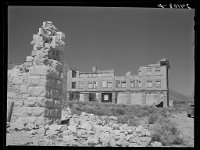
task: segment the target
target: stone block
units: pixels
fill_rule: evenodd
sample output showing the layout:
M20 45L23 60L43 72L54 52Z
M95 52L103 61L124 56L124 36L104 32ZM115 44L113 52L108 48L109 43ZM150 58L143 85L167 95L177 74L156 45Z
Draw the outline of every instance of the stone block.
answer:
M11 119L12 121L12 117L15 116L26 116L26 107L22 106L23 107L15 107L15 103L14 106L13 111Z
M26 59L27 62L30 62L34 60L34 57L30 56L27 56Z
M44 129L45 127L45 125L47 125L51 123L52 122L52 118L49 118L42 116L38 117L36 117L34 124L39 126L39 127Z
M34 56L38 55L37 54L37 50L36 47L34 51L33 49L31 55Z
M45 75L43 76L47 75L49 67L42 65L44 66L35 66L35 74L38 75Z
M13 78L12 79L12 83L15 84L22 84L23 80L21 77L15 77Z
M34 87L28 87L28 92L29 96L34 96Z
M30 65L29 70L30 75L35 75L35 66L31 66Z
M40 107L53 108L54 106L54 100L50 98L42 97L38 97L37 100L37 106Z
M39 107L45 107L46 106L45 101L46 101L46 97L37 97L36 106Z
M47 109L46 111L47 108L41 107L33 107L32 114L33 116L37 116L37 117L41 116L45 116L45 113L47 113Z
M17 107L22 107L24 105L24 101L21 99L19 100L14 101L14 106Z
M29 94L24 94L26 93L23 94L22 92L21 98L24 99L28 98Z
M47 83L47 77L45 76L40 76L40 85L46 85Z
M45 58L35 57L35 63L37 66L41 66L44 65L45 62L46 64L47 58Z
M29 94L29 95L34 97L37 96L37 97L41 96L45 96L46 94L46 87L45 86L41 87L43 86L39 87L30 87L28 88Z
M29 81L29 86L36 86L41 85L40 78L40 76L30 76Z
M13 92L7 92L7 98L10 99L17 99L21 98L21 94Z
M36 105L37 97L29 97L24 101L24 105L28 107L35 107Z
M33 107L26 107L26 111L27 115L31 116L33 112Z
M20 87L20 92L23 93L28 93L28 85L26 84L22 84Z

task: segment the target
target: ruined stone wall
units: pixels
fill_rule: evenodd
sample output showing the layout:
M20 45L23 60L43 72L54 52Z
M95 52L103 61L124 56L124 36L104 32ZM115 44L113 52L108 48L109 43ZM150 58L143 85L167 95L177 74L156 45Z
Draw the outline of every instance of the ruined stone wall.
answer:
M33 35L33 41L30 43L33 44L33 49L31 55L26 57L26 62L18 67L14 67L14 68L8 71L8 94L7 98L8 106L11 101L14 101L14 107L11 122L15 122L17 119L22 118L29 120L32 123L41 126L46 124L50 124L61 119L62 99L62 90L63 86L62 82L63 76L63 58L61 57L63 54L62 46L65 44L63 40L65 36L62 32L58 32L58 29L49 21L44 22L38 33ZM16 93L12 88L12 87L19 90Z

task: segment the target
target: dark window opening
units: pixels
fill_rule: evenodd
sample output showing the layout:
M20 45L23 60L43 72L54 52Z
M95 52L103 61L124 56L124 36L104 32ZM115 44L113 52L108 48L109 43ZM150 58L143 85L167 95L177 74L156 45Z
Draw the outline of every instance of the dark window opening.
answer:
M76 78L76 72L74 71L72 71L72 78Z
M89 101L96 101L96 93L89 93Z
M72 82L72 89L75 89L76 87L76 82Z

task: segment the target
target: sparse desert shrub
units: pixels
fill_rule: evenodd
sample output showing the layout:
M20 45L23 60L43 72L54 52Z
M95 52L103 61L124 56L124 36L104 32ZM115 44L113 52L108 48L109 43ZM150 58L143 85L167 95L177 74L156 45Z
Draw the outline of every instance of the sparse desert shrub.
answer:
M159 119L154 126L154 128L152 134L152 141L155 141L162 142L163 145L181 144L183 144L183 140L180 136L180 132L179 131L174 124L174 123L171 122L168 118L162 117L163 118L159 118Z
M111 116L112 115L109 109L107 109L104 107L99 107L99 106L95 108L95 115L104 116Z
M150 124L154 124L158 119L159 118L159 114L155 113L153 114L151 114L148 119L148 123Z
M118 116L117 119L118 123L122 123L123 124L128 123L129 117L130 116Z
M129 119L128 121L128 125L131 126L139 126L140 124L140 120L137 118L133 118L135 119Z
M72 115L75 114L79 115L83 112L82 111L75 109L77 108L72 107L71 110Z
M114 107L110 109L112 113L112 115L117 116L125 115L126 113L124 108L118 107Z

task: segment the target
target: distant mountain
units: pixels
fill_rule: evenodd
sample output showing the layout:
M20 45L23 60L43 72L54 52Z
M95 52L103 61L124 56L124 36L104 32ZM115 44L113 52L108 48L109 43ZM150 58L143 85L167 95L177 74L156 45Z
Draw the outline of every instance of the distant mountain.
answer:
M176 103L184 103L193 102L193 98L186 96L174 90L170 89L169 90L169 99L173 100L175 104Z

